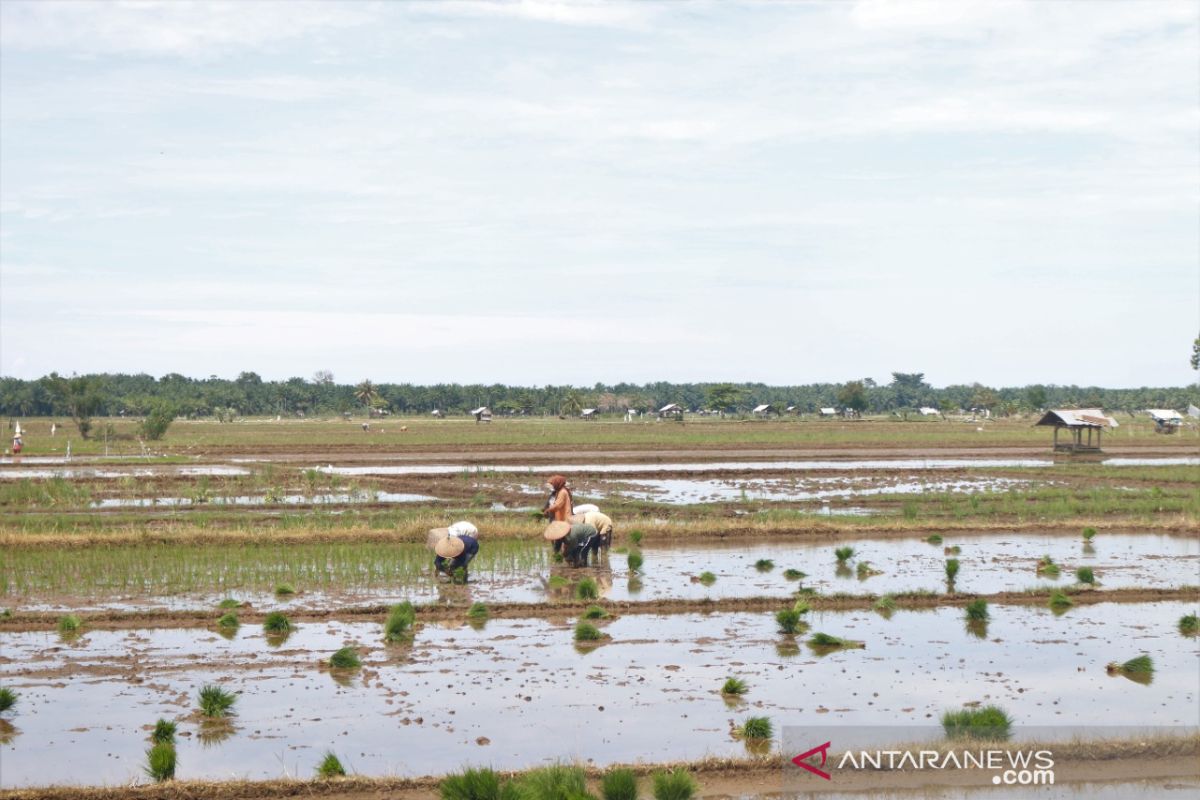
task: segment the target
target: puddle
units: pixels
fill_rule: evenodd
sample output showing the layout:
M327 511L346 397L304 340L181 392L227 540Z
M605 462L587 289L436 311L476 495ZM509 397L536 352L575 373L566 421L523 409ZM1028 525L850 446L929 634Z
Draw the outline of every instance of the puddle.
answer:
M211 506L319 505L334 505L364 503L393 503L436 502L437 498L425 495L378 491L374 492L324 494L315 495L293 494L269 498L265 496L246 496L212 497L199 503L192 498L176 497L129 498L107 498L90 503L90 507L97 509Z
M631 583L621 537L602 565L580 570L549 563L549 549L539 539L489 542L485 535L467 587L451 587L431 576L429 553L420 545L345 545L309 544L272 547L118 548L100 551L12 551L0 563L0 602L29 610L103 609L122 610L212 608L227 595L262 609L316 609L348 605L401 602L541 602L549 597L546 581L552 574L575 580L586 575L597 578L603 596L613 600L638 600L767 597L790 598L801 584L825 594L880 594L919 590L945 592L944 563L951 556L961 561L955 588L968 594L1072 586L1076 567L1092 567L1101 588L1170 588L1200 584L1200 538L1154 534L1107 534L1089 547L1074 537L1037 534L955 536L936 546L917 539L847 539L836 542L750 542L644 543L641 574ZM1061 567L1059 579L1036 575L1036 561L1047 554ZM841 571L832 551L838 546L852 546L856 554ZM277 599L273 590L281 582L291 583L300 593ZM856 568L865 561L881 573L860 579ZM709 587L694 579L707 570L717 577ZM808 573L802 582L785 578L788 568ZM762 572L754 567L759 559L772 559L775 568ZM956 556L944 553L948 545L962 548Z
M744 755L743 746L728 734L731 721L751 714L769 716L776 725L926 725L943 711L970 702L996 703L1015 719L1014 739L1023 738L1022 726L1195 725L1200 715L1200 642L1175 633L1176 619L1195 610L1187 603L1099 604L1058 617L1040 608L994 607L985 639L965 630L961 609L895 613L889 621L868 611L809 613L811 629L864 641L867 647L817 656L803 643L792 656L771 614L630 615L602 624L610 642L582 652L572 643L572 620L492 620L479 629L457 624L429 625L417 632L412 648L384 648L379 623L304 623L281 647L270 647L257 626L243 626L230 641L205 630L155 629L89 632L69 646L49 632L1 633L0 678L20 695L13 723L18 732L4 747L5 788L54 782L116 785L140 780L148 726L160 717L183 719L193 710L197 689L213 681L238 694L233 736L202 745L195 721L180 721L179 779L264 779L309 774L326 749L333 749L355 773L370 775L440 774L473 762L510 770L560 760L655 762ZM1149 686L1106 675L1105 663L1142 652L1152 653L1156 670ZM362 647L364 671L338 682L318 665L347 643ZM744 678L751 688L742 707L729 709L716 691L730 674Z
M61 478L109 479L132 477L150 477L166 475L193 476L238 476L251 474L248 469L223 465L202 465L187 467L166 467L119 469L87 468L83 467L58 469L0 469L0 479L38 479Z
M624 497L670 504L691 504L721 502L768 502L821 500L889 494L953 493L965 493L1015 490L1051 484L1023 479L992 477L969 478L949 481L913 480L883 476L845 477L807 477L767 479L645 479L626 481L618 488L586 491L589 496L608 496L618 494Z

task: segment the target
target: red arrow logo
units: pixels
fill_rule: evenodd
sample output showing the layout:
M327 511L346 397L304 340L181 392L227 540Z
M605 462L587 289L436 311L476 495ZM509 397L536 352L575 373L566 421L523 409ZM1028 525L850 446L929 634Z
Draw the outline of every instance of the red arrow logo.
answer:
M827 759L828 750L831 746L831 742L827 742L817 747L813 748L806 752L798 755L792 759L792 763L799 767L808 771L826 780L831 780L830 774L814 766L807 763L807 759L819 753L821 757L820 766L824 767L826 763Z

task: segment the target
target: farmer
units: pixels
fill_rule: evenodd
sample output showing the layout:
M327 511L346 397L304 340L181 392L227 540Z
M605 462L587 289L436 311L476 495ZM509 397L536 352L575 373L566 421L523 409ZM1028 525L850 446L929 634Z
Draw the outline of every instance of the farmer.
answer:
M556 552L561 547L565 562L573 566L578 567L587 566L589 553L599 548L599 533L594 526L581 522L573 524L565 521L555 521L548 526L543 537L555 543Z
M613 531L613 522L608 516L602 513L598 509L593 511L589 511L583 514L582 522L595 528L599 535L599 540L598 545L606 548L611 546Z
M552 521L566 522L573 512L573 498L564 476L554 475L548 481L546 485L550 493L549 497L543 509L543 514Z
M435 555L434 566L436 572L443 573L455 578L458 570L462 570L461 578L465 582L467 578L467 568L469 564L478 553L479 545L476 538L466 535L458 536L449 534L438 540L434 546Z

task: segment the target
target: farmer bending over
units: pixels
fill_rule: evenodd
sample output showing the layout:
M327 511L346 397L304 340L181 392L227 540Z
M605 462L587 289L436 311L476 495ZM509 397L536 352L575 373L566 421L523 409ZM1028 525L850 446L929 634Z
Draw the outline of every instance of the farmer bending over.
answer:
M436 554L434 560L434 567L437 572L445 573L453 578L458 570L462 569L462 579L465 583L467 576L467 567L479 551L479 545L477 539L468 535L448 535L437 542L434 548Z
M582 522L574 524L556 521L550 524L544 534L546 539L555 543L556 551L560 545L565 561L573 566L580 567L587 565L589 551L598 547L599 535L595 527Z

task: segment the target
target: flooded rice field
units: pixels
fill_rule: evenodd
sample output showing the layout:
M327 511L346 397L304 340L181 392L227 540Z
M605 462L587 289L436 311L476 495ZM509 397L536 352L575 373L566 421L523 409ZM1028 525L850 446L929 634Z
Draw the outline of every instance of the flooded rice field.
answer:
M745 754L744 746L730 735L731 724L749 715L768 716L778 725L934 725L941 711L972 703L1001 704L1015 719L1014 738L1021 740L1023 725L1194 725L1200 714L1200 640L1178 635L1175 621L1196 610L1186 603L1089 605L1061 617L1041 608L996 606L983 634L965 625L961 608L896 612L887 619L871 611L809 612L808 629L865 642L865 649L816 651L800 636L778 634L773 614L760 613L633 615L598 622L608 638L599 646L579 647L572 639L573 618L499 619L480 624L427 624L418 628L410 645L384 646L380 623L301 623L286 641L269 643L259 626L244 625L228 638L203 629L95 630L65 642L54 632L0 632L0 678L20 695L19 711L5 730L5 786L46 783L121 784L140 778L149 727L160 717L179 720L179 778L265 778L309 775L322 754L332 747L353 771L366 775L442 774L472 762L507 769L575 759L594 763L674 761ZM213 682L236 694L235 716L224 726L203 725L195 711L197 690ZM1107 675L1106 662L1151 653L1155 670L1148 684ZM342 646L355 646L363 658L362 670L332 674L323 663ZM718 690L728 676L741 676L751 687L743 700L727 704Z
M436 498L426 495L377 491L316 494L252 495L206 497L202 499L183 497L158 497L106 498L92 502L89 507L100 509L127 508L180 508L200 506L259 506L282 505L300 506L315 505L343 505L369 503L402 503L435 502Z
M801 477L758 479L733 478L721 479L648 479L624 481L609 488L584 486L590 495L604 497L614 496L677 505L730 502L780 502L842 499L885 494L968 493L1018 490L1038 486L1055 485L1051 482L1025 479L985 476L948 480L924 480L884 474L867 476Z
M485 537L467 587L452 587L433 577L428 550L416 544L305 544L282 546L206 546L176 550L159 546L52 552L14 550L0 555L0 604L33 611L67 609L206 609L228 596L262 609L309 609L396 602L541 602L561 595L548 583L553 575L574 581L586 575L596 579L602 596L611 600L717 599L747 597L790 597L802 586L824 594L882 594L915 591L945 592L945 561L951 557L961 562L955 591L981 594L1076 585L1076 568L1092 568L1099 589L1200 586L1200 535L1105 534L1090 545L1068 535L1014 533L952 536L935 546L919 539L840 539L835 542L753 541L645 542L640 550L645 562L637 574L630 573L624 548L617 546L598 565L579 570L551 563L549 548L539 539L488 542ZM1046 555L1060 568L1057 577L1038 572L1037 562ZM835 547L853 547L854 554L842 564L834 557ZM291 584L297 594L275 595L279 583ZM716 581L702 584L699 575L710 571Z

